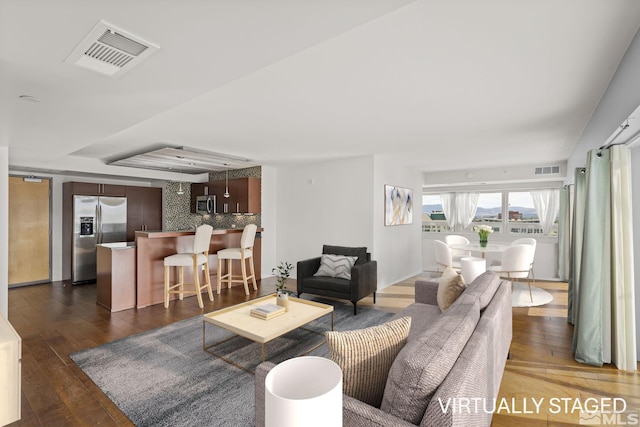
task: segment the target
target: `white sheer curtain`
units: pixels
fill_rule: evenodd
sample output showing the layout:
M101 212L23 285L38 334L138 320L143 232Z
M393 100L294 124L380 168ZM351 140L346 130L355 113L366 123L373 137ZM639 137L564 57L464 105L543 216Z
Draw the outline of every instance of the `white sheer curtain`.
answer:
M477 210L477 206L479 197L479 193L456 193L455 208L456 206L456 222L458 226L464 229L470 225L474 218Z
M457 226L462 229L468 227L475 217L479 195L478 193L446 193L440 194L441 202L447 223L452 230Z
M445 194L440 194L441 202L443 209L444 214L448 225L453 231L456 221L455 206L455 197L456 197L455 193L443 193Z
M611 288L612 312L612 360L618 368L624 370L635 371L637 358L636 349L634 275L633 224L630 153L627 147L615 146L610 148L611 154L611 258L612 266L611 270L612 278Z
M538 215L543 233L547 235L551 231L559 210L559 189L546 189L544 190L535 190L530 192L532 197L534 206Z

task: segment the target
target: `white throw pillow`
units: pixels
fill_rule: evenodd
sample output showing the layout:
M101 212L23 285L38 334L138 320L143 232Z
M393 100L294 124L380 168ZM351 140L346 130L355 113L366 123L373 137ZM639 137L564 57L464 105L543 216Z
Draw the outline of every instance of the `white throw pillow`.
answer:
M351 270L358 257L326 254L321 255L321 263L320 267L314 276L325 276L345 279L350 280L351 278Z

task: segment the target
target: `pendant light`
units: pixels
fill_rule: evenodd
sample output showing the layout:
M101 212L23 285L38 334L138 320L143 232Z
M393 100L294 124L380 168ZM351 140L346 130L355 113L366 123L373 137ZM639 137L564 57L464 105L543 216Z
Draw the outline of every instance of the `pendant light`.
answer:
M225 194L224 192L223 197L227 198L231 197L230 196L228 188L228 168L226 171L226 179Z
M184 193L184 191L182 187L182 182L179 182L179 187L177 191L176 192L177 195L183 195ZM181 168L179 168L179 173L181 173ZM179 156L178 156L179 159L183 158Z

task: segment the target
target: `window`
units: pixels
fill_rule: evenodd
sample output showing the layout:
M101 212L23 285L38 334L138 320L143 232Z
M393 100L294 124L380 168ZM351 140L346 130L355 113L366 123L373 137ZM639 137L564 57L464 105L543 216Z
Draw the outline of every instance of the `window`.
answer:
M464 229L458 229L457 225L453 231L448 225L442 206L441 194L423 194L423 232L441 233L454 231L461 232L473 232L473 227L482 224L493 226L494 232L520 235L521 234L542 234L542 230L530 191L506 191L499 191L479 193L478 202L475 216L471 224ZM557 235L557 220L549 235Z
M509 232L516 234L529 234L541 232L538 216L533 203L533 200L529 192L508 192L508 215L507 219Z
M490 225L494 230L494 232L500 232L502 223L502 192L495 192L493 193L479 193L478 203L476 213L472 223L464 230L469 232L473 231L473 227L481 224Z
M422 232L446 232L450 231L450 227L447 224L445 215L443 211L441 198L440 198L439 194L430 194L422 196Z

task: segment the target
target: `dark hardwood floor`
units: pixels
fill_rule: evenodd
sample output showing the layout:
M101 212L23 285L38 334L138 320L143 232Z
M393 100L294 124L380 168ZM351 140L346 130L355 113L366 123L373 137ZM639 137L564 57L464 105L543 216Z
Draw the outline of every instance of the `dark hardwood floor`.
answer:
M274 284L266 280L246 297L242 286L235 286L216 295L214 290L214 303L203 296L204 308L199 308L195 297L186 298L182 301L171 302L170 309L165 309L162 304L140 309L135 309L112 313L96 304L96 284L71 286L62 282L9 289L9 320L22 338L22 419L10 426L131 426L131 422L70 359L69 355L80 350L93 347L134 334L163 326L168 324L274 292Z
M168 310L161 305L112 313L96 304L96 285L71 286L59 283L9 289L9 319L22 338L22 419L11 426L128 426L132 424L118 409L69 358L69 354L138 333L274 292L274 281L266 279L247 298L241 286L221 291L213 303L204 298L205 308L200 310L194 297L172 303ZM604 396L623 397L632 406L630 410L640 410L640 374L618 371L614 366L592 367L575 362L571 353L572 327L566 323L567 297L566 283L538 281L537 285L553 294L555 301L543 307L513 308L513 340L498 399L520 399L524 397L549 398L556 397L581 398ZM524 426L577 425L577 414L553 414L548 411L536 414L500 413L494 415L493 426ZM376 308L395 313L413 302L415 277L378 291ZM369 296L358 305L374 305Z

